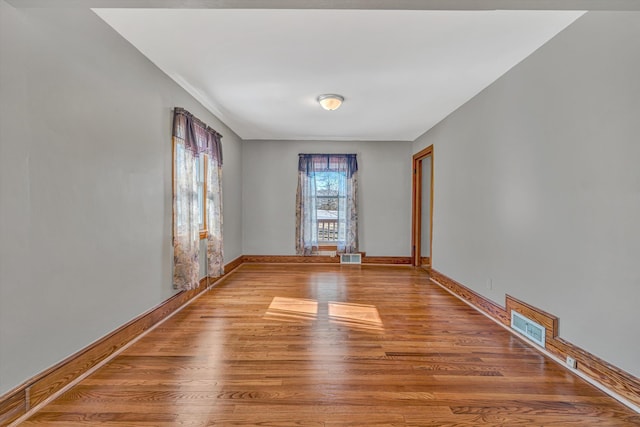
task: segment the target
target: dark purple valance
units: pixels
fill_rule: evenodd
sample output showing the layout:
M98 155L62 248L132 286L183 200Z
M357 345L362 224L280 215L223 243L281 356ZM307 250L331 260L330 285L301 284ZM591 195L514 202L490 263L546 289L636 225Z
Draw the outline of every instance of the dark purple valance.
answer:
M221 141L222 135L217 132L213 129L184 109L179 107L174 107L173 136L183 141L185 148L196 153L204 152L214 158L222 165L222 146Z
M354 173L358 170L357 158L356 154L299 154L299 172L304 172L308 175L314 172L337 171L345 171L348 178L351 178Z

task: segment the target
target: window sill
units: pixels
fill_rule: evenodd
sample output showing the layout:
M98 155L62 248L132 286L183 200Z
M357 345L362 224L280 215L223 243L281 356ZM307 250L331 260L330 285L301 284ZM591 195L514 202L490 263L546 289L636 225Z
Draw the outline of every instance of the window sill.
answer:
M319 250L324 251L336 251L337 249L337 245L319 245Z

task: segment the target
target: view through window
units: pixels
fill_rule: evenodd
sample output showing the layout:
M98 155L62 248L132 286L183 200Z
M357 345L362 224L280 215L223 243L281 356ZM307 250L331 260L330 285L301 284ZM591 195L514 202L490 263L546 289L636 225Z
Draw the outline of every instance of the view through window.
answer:
M199 156L196 162L196 171L198 194L198 204L199 208L198 215L199 225L201 233L206 231L206 192L207 156L203 154Z
M340 220L340 211L344 212L344 208L345 198L345 193L343 189L345 184L345 174L337 171L324 171L315 173L316 192L316 206L318 243L328 245L336 244L340 233L344 235L344 222Z
M333 251L341 253L353 253L357 251L357 167L356 154L299 154L298 165L298 186L296 196L296 254L308 256L325 251Z

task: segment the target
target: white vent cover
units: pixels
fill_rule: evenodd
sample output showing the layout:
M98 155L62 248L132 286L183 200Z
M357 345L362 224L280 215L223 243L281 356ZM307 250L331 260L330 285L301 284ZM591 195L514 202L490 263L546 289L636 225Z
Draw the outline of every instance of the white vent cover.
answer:
M361 264L361 254L359 253L352 253L350 254L340 254L340 263L343 264Z
M545 328L541 325L513 310L511 310L511 327L542 347L545 347Z

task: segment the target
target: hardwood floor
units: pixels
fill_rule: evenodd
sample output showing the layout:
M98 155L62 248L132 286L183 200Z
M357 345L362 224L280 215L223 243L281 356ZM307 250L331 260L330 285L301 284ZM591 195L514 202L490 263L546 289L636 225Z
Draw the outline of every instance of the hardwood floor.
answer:
M640 416L545 357L485 317L428 281L427 273L406 267L315 265L273 265L245 264L227 279L133 345L103 367L24 422L24 426L56 425L153 426L466 426L496 425L513 426L640 426Z

